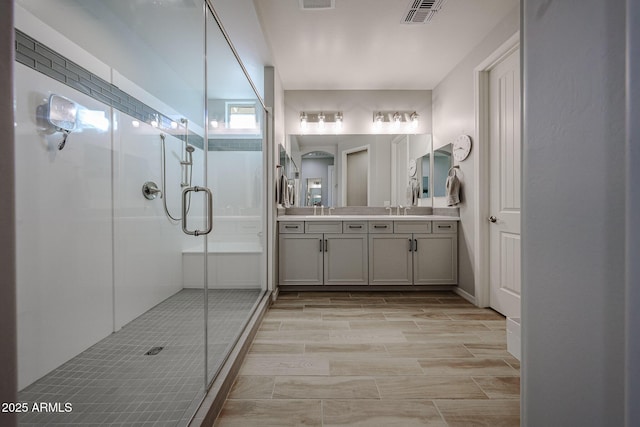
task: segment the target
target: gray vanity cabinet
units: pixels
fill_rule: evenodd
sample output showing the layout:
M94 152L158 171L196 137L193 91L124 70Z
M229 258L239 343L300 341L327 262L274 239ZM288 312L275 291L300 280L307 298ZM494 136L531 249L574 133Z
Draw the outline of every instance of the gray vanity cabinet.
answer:
M389 234L382 232L380 233L373 233L369 235L369 277L371 285L413 285L412 270L412 234Z
M370 285L438 285L457 284L457 222L434 222L433 231L431 222L417 221L394 221L392 234L386 229L376 232L374 227L370 227L369 246L370 246L369 263Z
M368 285L367 255L368 251L366 229L361 228L349 228L348 232L342 233L342 222L334 221L330 222L306 222L303 230L290 224L280 226L279 247L279 285Z
M450 284L457 284L457 234L414 234L413 263L413 277L415 285L426 285L435 284L439 285Z
M324 285L368 285L367 252L367 234L326 234L324 247L325 251L324 256Z
M289 221L279 223L279 285L313 286L334 285L350 286L359 285L387 286L438 285L457 285L457 221L381 220L368 221Z
M279 239L279 281L280 285L323 285L323 274L324 244L323 234L290 234L281 232Z

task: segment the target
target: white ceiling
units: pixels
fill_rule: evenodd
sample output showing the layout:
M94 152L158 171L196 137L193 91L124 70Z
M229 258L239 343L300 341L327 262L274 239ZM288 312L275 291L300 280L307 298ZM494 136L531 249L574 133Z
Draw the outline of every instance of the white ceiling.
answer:
M253 0L285 90L363 90L408 89L431 90L517 5L518 0L448 0L433 20L425 24L400 24L408 7L414 0L335 0L335 9L310 11L300 9L298 0Z

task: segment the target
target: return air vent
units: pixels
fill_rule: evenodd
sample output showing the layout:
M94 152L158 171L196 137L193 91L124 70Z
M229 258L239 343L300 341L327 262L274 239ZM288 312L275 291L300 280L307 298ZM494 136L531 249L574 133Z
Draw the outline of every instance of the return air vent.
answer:
M320 10L335 9L335 0L299 0L300 9L305 10Z
M402 22L404 24L423 24L433 19L433 18L442 7L447 0L412 0L409 5L404 15Z

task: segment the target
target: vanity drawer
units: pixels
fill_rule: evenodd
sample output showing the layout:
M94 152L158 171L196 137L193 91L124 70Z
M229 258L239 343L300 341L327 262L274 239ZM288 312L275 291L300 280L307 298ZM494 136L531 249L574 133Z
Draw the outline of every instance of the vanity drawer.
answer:
M369 221L368 229L369 233L393 233L393 221L390 220L386 221Z
M285 222L279 222L279 233L283 234L304 233L304 221L287 221Z
M457 231L457 222L455 221L434 221L433 224L433 233L456 233Z
M343 233L347 234L348 233L367 233L367 221L344 221L343 224Z
M423 234L427 233L431 233L431 225L432 225L430 221L394 221L394 233L419 233Z
M305 224L305 233L342 233L342 221L306 221Z

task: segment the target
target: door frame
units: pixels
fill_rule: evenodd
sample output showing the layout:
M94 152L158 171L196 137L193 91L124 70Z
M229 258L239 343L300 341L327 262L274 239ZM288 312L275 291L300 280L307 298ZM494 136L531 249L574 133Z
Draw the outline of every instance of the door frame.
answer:
M488 307L490 303L490 283L489 224L486 219L490 213L489 195L490 191L490 148L489 144L490 132L490 118L489 109L490 105L489 78L489 73L495 66L520 47L520 30L513 35L474 69L474 102L476 136L473 149L477 151L474 157L474 191L477 195L474 202L475 220L475 226L474 263L477 267L474 272L475 304L480 307ZM521 91L523 86L521 78Z
M371 153L370 144L361 146L352 148L342 151L341 156L341 179L340 177L341 185L341 206L347 206L347 182L346 178L347 174L347 155L362 151L367 151L367 204L369 204L371 200Z

